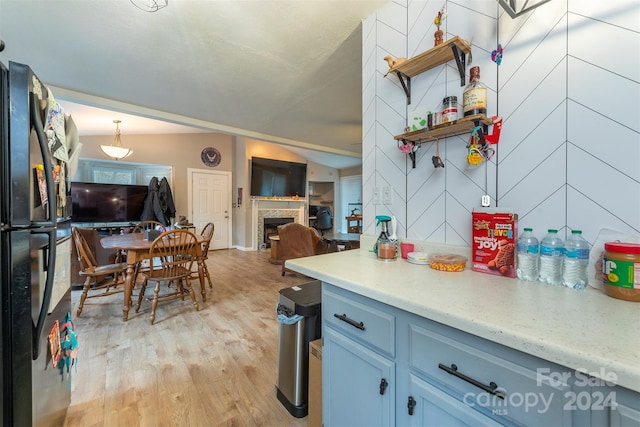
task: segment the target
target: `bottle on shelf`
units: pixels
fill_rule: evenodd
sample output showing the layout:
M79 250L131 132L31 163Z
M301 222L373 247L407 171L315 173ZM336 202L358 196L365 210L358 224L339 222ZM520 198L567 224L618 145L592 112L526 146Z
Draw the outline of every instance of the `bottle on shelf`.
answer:
M470 69L470 76L469 83L465 88L463 92L463 116L465 117L471 115L482 114L486 115L487 111L487 89L485 85L480 82L480 69L477 65Z
M564 252L564 242L558 235L556 229L549 229L547 234L542 240L540 246L539 277L539 281L554 285L558 285L562 284L562 267Z
M572 235L566 240L564 254L562 279L563 285L575 289L584 289L588 283L588 274L589 252L590 248L589 244L582 236L582 230L572 230Z
M517 263L516 274L519 279L530 281L538 281L539 268L538 266L539 260L539 242L533 233L533 228L524 228L524 233L517 239Z

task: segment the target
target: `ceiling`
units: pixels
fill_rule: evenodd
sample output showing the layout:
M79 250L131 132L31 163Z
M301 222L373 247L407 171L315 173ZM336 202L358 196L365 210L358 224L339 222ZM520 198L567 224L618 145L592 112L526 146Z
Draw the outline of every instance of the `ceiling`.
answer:
M120 119L122 134L149 133L220 132L282 144L315 162L339 168L361 163L361 62L361 21L389 0L172 0L168 6L154 13L143 12L126 0L99 1L77 0L0 0L0 39L7 44L0 58L6 65L9 60L28 64L52 90L67 112L71 112L82 136L114 133L113 119Z

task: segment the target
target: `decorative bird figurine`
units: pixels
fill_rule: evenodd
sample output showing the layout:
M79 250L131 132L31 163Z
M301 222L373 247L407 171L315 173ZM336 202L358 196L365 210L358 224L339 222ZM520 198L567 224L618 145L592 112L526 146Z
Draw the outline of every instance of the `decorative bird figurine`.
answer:
M384 60L388 63L389 67L390 70L398 66L407 61L407 59L403 57L396 58L392 55L388 55L384 57ZM389 72L387 72L384 77L386 77L387 76Z

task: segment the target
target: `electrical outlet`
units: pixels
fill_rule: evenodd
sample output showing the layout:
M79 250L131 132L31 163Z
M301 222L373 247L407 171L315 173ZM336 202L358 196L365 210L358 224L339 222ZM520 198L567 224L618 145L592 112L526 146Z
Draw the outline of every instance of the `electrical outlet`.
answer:
M375 205L379 205L380 203L380 189L377 187L373 189L373 204Z
M386 187L382 187L381 196L382 200L382 204L389 205L392 203L392 191L390 186L384 186Z

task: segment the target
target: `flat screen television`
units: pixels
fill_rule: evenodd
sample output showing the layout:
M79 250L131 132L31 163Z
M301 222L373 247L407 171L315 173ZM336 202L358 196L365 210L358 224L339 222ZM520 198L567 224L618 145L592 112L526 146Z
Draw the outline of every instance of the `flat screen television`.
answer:
M72 222L79 223L107 223L136 222L140 221L144 207L144 202L148 193L148 186L76 182L71 182L72 211Z
M251 162L251 186L250 190L251 196L278 197L291 197L295 196L304 197L306 194L306 179L307 165L304 163L299 163L256 157L252 157Z

